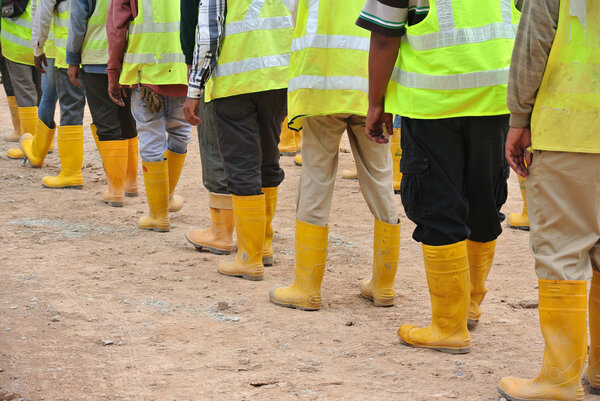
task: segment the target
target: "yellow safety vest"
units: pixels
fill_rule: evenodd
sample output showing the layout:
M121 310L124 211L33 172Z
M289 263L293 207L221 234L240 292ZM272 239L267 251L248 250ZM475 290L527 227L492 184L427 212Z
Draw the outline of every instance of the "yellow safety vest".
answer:
M47 58L51 58L54 59L56 55L56 52L54 40L54 34L53 30L54 30L53 24L52 24L48 37L44 45L44 53Z
M356 26L354 22L364 3L364 0L331 0L316 2L301 1L298 8L297 23L294 33L290 62L290 78L288 86L288 110L289 126L293 129L301 129L301 117L342 113L366 115L368 104L368 72L369 32Z
M68 68L66 61L66 51L68 27L69 3L70 0L66 0L58 4L58 8L54 11L53 20L54 41L55 47L55 67L64 69Z
M124 85L145 84L157 85L180 84L187 85L187 68L180 44L179 33L180 14L179 1L173 0L138 0L138 16L130 23L128 41L119 82Z
M31 10L32 4L37 0L30 0L25 10L20 16L13 18L3 18L2 24L0 41L2 46L2 52L3 56L12 61L18 63L33 66L34 62L33 50L31 41L32 33L32 17Z
M386 111L403 116L422 119L435 119L466 116L483 116L507 114L506 97L510 61L520 15L512 0L430 0L430 10L426 18L415 25L407 27L406 37L401 42L399 56L386 92Z
M99 65L107 64L108 58L108 43L106 29L106 19L109 0L96 0L95 8L91 16L88 21L87 30L82 47L82 52L81 56L82 64L88 65L101 64Z
M600 82L599 78L600 64L600 3L595 0L561 0L557 31L534 107L531 120L532 142L533 149L540 150L592 153L600 153L600 135L597 130L600 125Z
M291 1L287 0L260 0L234 1L228 0L224 29L224 36L219 58L205 92L206 101L219 98L249 93L253 93L277 89L286 88L289 77L289 65L290 51L293 32L293 23L290 9Z

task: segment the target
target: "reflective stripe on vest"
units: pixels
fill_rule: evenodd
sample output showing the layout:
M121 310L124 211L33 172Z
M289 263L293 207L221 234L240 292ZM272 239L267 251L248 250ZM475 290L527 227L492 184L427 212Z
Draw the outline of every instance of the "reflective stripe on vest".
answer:
M68 26L69 4L69 0L58 3L58 9L55 9L53 17L54 42L55 46L55 67L64 69L68 68L66 61L66 52L67 40Z
M393 72L392 79L397 82L408 88L413 88L433 90L454 90L475 88L506 84L508 81L509 67L493 70L451 75L432 75L412 73L407 72L395 67Z
M0 38L3 56L16 63L34 66L34 61L31 39L32 33L32 16L31 12L32 4L36 4L36 0L30 0L25 10L20 16L13 18L3 18Z
M81 53L81 62L85 65L100 65L107 64L108 58L108 43L106 29L106 19L109 0L96 0L95 8L87 23L87 31L83 43Z
M290 11L292 0L254 0L250 2L228 1L226 20L224 26L224 36L218 61L206 89L206 100L243 94L285 88L288 80L289 53L291 45L293 23ZM260 46L248 44L260 43Z

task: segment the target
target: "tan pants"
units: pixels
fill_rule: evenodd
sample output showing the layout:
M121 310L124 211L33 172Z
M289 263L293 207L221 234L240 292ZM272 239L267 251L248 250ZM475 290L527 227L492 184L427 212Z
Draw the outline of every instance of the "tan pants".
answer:
M311 224L325 226L328 221L338 164L338 152L340 139L345 130L347 131L358 174L359 183L364 198L372 213L378 220L391 224L398 223L398 215L393 187L392 160L389 143L384 145L370 141L365 134L365 117L348 114L337 114L325 116L305 117L303 121L302 155L303 159L302 173L297 195L297 219Z
M529 211L531 234L530 238L532 251L535 261L536 273L540 279L559 280L588 280L592 274L592 268L599 270L600 264L600 154L592 154L546 151L535 151L527 182L527 204Z

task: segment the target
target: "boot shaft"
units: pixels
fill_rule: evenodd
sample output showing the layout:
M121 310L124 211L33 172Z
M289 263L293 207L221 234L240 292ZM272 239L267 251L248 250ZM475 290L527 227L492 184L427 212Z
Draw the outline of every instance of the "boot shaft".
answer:
M168 166L169 186L169 194L173 194L176 186L179 180L187 153L181 154L170 151L172 150L167 150L164 155L165 159L167 159Z

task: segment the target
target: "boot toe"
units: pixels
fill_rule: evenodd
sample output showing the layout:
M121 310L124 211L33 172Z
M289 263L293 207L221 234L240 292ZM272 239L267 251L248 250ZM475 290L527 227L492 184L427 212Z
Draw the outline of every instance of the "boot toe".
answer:
M365 298L372 301L373 299L373 294L371 280L369 279L365 279L360 282L359 287L360 295Z
M7 155L9 158L14 159L20 159L25 157L24 153L22 152L20 148L12 148L8 150Z
M178 195L173 194L169 201L169 212L177 212L182 209L184 202L184 198Z

